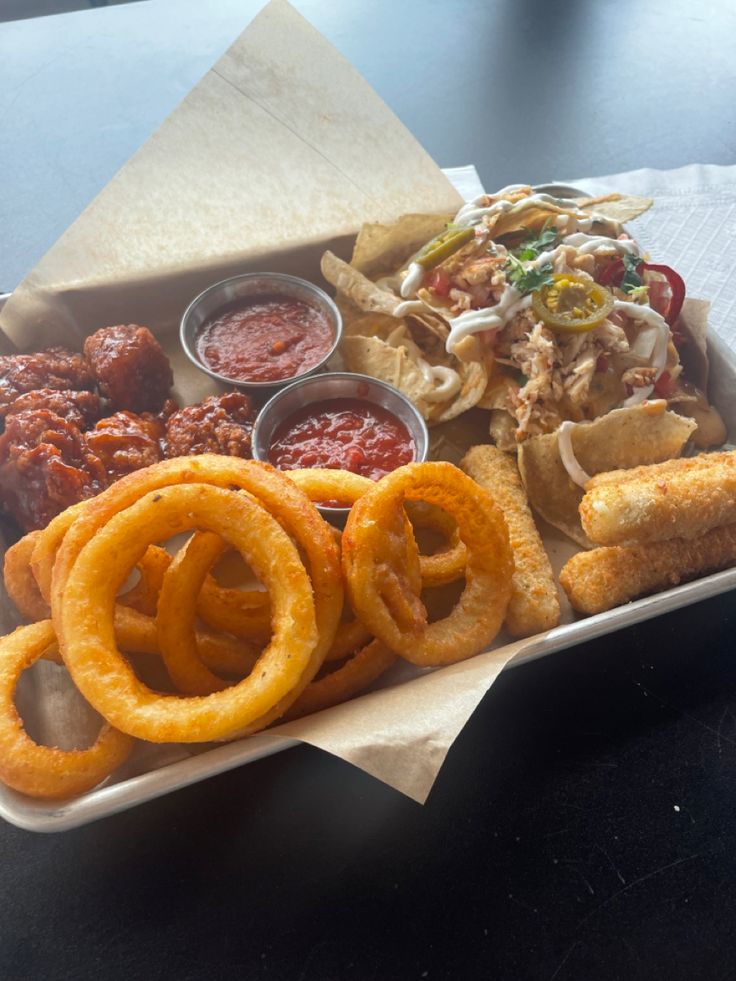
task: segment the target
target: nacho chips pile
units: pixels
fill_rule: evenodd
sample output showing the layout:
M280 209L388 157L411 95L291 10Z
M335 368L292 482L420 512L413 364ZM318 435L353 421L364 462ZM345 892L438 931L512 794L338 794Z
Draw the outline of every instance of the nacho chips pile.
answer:
M348 264L327 251L321 264L324 276L335 288L346 328L341 351L348 370L369 374L393 385L411 399L431 426L446 423L473 409L483 413L486 438L504 450L520 453L520 465L531 501L544 517L582 545L588 545L576 514L584 478L603 470L652 463L679 455L689 438L701 448L724 442L726 429L706 398L707 372L703 309L684 306L684 285L674 269L651 264L622 226L650 208L651 200L614 194L599 198L562 199L517 184L469 202L454 216L407 215L391 226L365 225Z

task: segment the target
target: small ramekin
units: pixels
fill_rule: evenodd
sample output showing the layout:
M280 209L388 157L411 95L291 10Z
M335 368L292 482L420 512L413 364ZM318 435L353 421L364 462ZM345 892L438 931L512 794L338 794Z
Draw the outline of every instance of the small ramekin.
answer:
M246 273L223 280L212 285L195 297L184 312L180 324L180 341L183 351L194 365L211 377L224 384L251 391L268 393L320 372L337 348L342 335L342 320L339 310L331 298L322 290L308 281L290 275L278 273ZM279 295L299 300L316 308L326 316L333 334L333 342L329 350L319 362L305 371L287 378L264 381L253 381L231 378L214 371L201 360L196 349L197 334L203 324L221 309L236 301L259 295Z
M394 387L370 376L347 372L331 372L302 379L277 392L261 409L256 419L252 435L252 450L254 459L269 463L268 455L274 433L282 422L296 412L306 406L335 399L350 398L380 406L392 413L405 425L414 442L414 462L424 462L427 458L429 447L429 435L424 419L411 401ZM319 510L327 517L339 519L347 515L349 508L327 507L319 505Z

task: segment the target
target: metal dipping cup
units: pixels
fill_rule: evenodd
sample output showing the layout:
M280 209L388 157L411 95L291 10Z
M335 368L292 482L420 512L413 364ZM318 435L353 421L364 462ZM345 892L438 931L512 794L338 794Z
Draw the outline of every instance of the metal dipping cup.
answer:
M275 431L284 420L305 406L342 398L349 398L378 405L389 411L404 424L413 440L415 449L413 462L424 462L427 458L429 447L429 435L424 419L411 401L391 385L366 375L344 372L333 372L301 379L278 392L263 406L256 419L252 436L252 449L254 459L269 463L268 453ZM338 522L345 519L351 508L318 506L323 516Z
M212 285L199 294L189 305L182 316L180 324L180 343L186 355L193 364L211 377L225 384L253 392L263 392L268 393L319 372L336 350L342 335L342 318L336 305L324 291L307 281L290 275L277 273L247 273L223 280ZM197 335L202 325L221 309L241 299L265 295L289 297L310 305L324 314L332 330L333 340L331 347L319 362L305 371L287 378L264 381L252 381L234 378L219 374L203 363L197 352Z

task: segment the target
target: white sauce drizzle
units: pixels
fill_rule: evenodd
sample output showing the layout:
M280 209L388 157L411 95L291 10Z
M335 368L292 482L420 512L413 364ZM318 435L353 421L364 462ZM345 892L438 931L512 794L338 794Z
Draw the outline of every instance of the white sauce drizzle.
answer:
M564 421L558 429L558 449L562 463L571 479L578 485L582 487L592 478L583 469L575 456L572 444L571 436L576 424L570 421Z
M544 193L538 193L526 197L516 202L511 202L505 199L495 200L490 204L483 204L491 197L495 198L499 195L484 195L465 205L458 212L454 220L454 224L459 227L467 227L479 223L484 216L505 213L517 214L531 207L541 204L547 204L573 211L575 218L587 219L591 217L568 199L560 199Z
M419 313L427 313L428 309L426 305L420 300L407 300L395 306L392 316L399 318L412 314Z
M460 391L461 385L460 377L456 371L446 366L433 366L421 357L417 357L417 364L427 382L434 386L431 391L424 393L423 397L429 402L438 402L448 400Z
M417 262L411 262L402 283L399 291L402 298L407 299L415 295L422 283L425 271L422 265Z
M640 252L637 243L630 239L615 239L603 236L590 235L583 232L576 232L566 236L563 240L563 244L575 247L580 254L614 254L622 255L626 254L638 256Z
M507 284L498 303L486 308L465 311L454 318L449 319L450 333L446 342L446 350L450 353L454 353L456 346L468 336L486 330L497 330L501 328L520 312L531 305L531 295L524 296L514 287Z
M402 324L391 332L386 342L395 347L403 346L410 357L421 371L425 381L428 385L432 386L430 391L423 393L423 398L430 402L439 402L448 400L461 390L461 380L458 372L448 366L432 365L423 358L421 350L411 338L406 335L406 326Z
M641 305L617 299L614 303L614 310L621 312L631 319L644 323L657 331L657 336L653 346L650 365L655 369L655 382L659 379L665 367L667 358L667 352L670 336L670 329L663 317L647 305ZM636 388L631 396L622 402L622 406L627 407L639 404L647 399L654 389L654 384Z

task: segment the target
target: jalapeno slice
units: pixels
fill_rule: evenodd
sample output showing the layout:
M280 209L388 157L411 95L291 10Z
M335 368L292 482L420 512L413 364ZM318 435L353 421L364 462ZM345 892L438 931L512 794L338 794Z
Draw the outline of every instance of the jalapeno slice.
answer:
M474 228L448 229L425 245L416 258L416 262L426 269L431 269L456 251L465 244L474 238Z
M575 333L587 332L602 322L614 307L614 296L598 283L568 274L555 274L552 283L535 292L532 297L532 307L536 316L552 329L560 332Z

